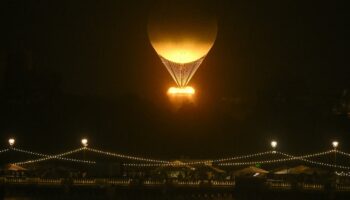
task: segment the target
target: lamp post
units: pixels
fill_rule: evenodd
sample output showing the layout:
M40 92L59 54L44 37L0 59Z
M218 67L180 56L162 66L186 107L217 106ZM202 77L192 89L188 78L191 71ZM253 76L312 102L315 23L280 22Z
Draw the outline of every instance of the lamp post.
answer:
M11 149L13 147L15 143L15 139L14 138L10 138L8 141L8 142L10 146Z
M87 147L88 145L88 139L84 138L81 140L81 145L82 143L83 147Z
M83 160L85 160L86 155L86 151L85 151L88 145L88 139L87 138L83 138L81 141L81 143L83 147Z
M277 141L273 140L273 142L272 140L270 144L273 150L273 153L276 153L275 149L276 149L278 144Z
M333 149L334 153L334 165L336 165L336 159L337 149L339 145L339 142L337 141L333 141L332 144L332 146L334 150Z

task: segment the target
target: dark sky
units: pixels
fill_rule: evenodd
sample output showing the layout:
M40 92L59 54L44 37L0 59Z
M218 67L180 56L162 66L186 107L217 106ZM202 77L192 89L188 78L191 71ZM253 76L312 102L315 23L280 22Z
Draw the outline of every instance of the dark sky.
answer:
M0 46L1 104L1 133L3 141L10 135L15 135L24 147L42 149L63 149L77 145L80 137L85 135L91 138L93 145L115 150L162 157L174 157L182 155L201 157L261 150L268 147L268 142L273 138L279 140L283 149L296 152L326 149L333 138L341 139L343 148L350 147L349 141L350 125L347 114L350 110L349 45L349 8L341 1L316 2L298 1L198 1L216 10L218 21L218 37L214 46L190 83L198 90L197 105L186 105L178 111L173 112L165 94L168 87L174 85L173 81L148 41L147 30L147 17L155 1L90 1L2 0L0 4ZM58 142L54 145L44 144L51 139Z

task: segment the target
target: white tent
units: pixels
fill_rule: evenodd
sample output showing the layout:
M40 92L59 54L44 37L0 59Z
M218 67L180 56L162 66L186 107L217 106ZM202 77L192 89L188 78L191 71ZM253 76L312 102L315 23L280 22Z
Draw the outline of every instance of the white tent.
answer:
M279 175L286 174L306 174L311 175L315 173L324 173L324 171L322 170L317 169L308 167L309 166L302 165L297 166L292 168L287 168L280 170L277 171L273 174L281 174Z
M268 173L269 173L269 172L263 169L252 166L251 166L244 168L233 172L233 175L238 176L248 176L246 175L259 176L264 175Z
M7 164L3 169L3 170L8 171L27 171L27 169L17 165L13 164Z

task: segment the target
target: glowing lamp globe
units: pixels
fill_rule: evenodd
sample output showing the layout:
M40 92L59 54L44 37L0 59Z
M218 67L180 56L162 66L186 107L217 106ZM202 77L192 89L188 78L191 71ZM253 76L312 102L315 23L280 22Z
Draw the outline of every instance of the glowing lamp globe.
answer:
M10 138L8 141L9 145L12 147L15 143L15 139L14 138Z
M339 142L337 141L333 141L332 144L333 148L337 148L339 146Z
M274 150L276 148L278 143L276 142L278 141L271 141L271 146Z
M151 44L177 85L178 89L170 88L168 93L177 94L186 94L189 92L187 85L212 47L215 41L217 33L217 23L211 9L200 4L189 1L181 0L175 1L164 1L155 7L150 14L148 26L148 34Z
M89 146L88 145L88 140L85 138L84 137L81 141L82 145L85 147Z

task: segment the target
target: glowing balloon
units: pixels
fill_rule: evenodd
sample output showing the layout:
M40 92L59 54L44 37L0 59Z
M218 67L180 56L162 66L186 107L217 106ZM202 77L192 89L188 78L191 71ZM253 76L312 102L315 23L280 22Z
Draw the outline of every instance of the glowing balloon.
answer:
M166 1L151 12L148 25L148 33L151 44L159 56L169 72L179 87L185 87L193 76L196 71L213 45L215 41L217 33L217 24L215 18L209 8L204 8L196 4L185 1L177 0L179 1Z

